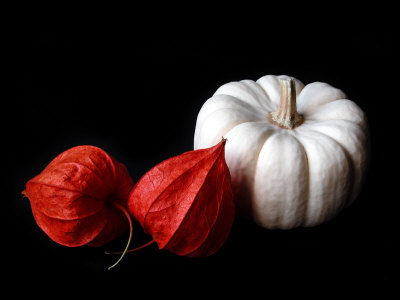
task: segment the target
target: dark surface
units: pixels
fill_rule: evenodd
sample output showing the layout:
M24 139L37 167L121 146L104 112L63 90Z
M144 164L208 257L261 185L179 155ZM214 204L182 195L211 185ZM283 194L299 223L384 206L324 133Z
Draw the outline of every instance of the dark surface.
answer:
M388 287L398 280L394 272L396 259L393 244L398 235L393 229L394 202L398 200L389 188L390 155L395 152L387 143L398 135L384 128L385 103L398 100L387 87L391 77L391 64L394 57L394 35L389 31L360 32L356 30L298 35L290 41L275 36L264 39L257 35L215 39L195 38L172 38L165 34L146 39L137 36L128 29L115 28L60 30L49 25L43 28L25 27L14 40L13 79L18 84L10 105L3 114L13 114L12 123L2 123L7 158L3 161L5 189L7 197L3 199L3 261L9 282L34 283L30 293L57 295L47 289L73 295L79 289L83 295L99 292L127 290L133 298L139 290L149 296L164 289L166 295L179 294L183 287L190 287L195 294L216 287L215 292L223 294L227 291L250 293L258 290L267 291L281 285L283 294L289 292L296 282L306 292L322 286L330 292L349 285L363 288ZM197 259L176 256L153 245L139 252L128 254L116 269L106 270L119 257L103 255L104 250L119 250L125 246L127 235L101 248L67 248L53 242L40 230L33 219L28 200L21 197L25 182L37 174L59 153L76 145L89 144L101 147L126 165L135 181L149 169L162 160L192 149L196 117L203 103L224 83L244 79L256 80L266 74L294 76L306 83L322 81L344 90L367 114L371 126L372 146L372 160L366 183L356 203L330 222L314 228L301 228L289 231L275 231L265 230L248 221L236 219L227 242L219 252L209 258ZM138 246L149 240L136 223L132 246Z

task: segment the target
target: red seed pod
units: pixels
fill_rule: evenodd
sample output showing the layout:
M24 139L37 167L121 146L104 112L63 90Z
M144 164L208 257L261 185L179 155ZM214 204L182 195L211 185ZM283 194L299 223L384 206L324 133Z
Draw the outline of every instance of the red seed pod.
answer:
M128 221L124 213L129 193L133 185L133 181L126 168L103 150L93 146L76 146L60 154L38 175L27 182L26 189L23 194L29 198L34 217L39 227L54 241L65 246L74 247L85 245L92 246L102 246L125 232L128 228Z
M128 202L128 208L142 226L145 232L151 235L161 249L166 249L178 255L197 257L207 256L216 252L223 244L228 236L234 219L235 211L229 171L225 161L224 152L225 138L220 143L210 148L190 151L164 161L154 167L144 175L131 191Z

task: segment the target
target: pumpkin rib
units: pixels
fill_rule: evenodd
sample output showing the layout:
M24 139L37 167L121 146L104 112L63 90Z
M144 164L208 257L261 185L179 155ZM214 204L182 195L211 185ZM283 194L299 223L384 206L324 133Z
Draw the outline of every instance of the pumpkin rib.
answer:
M228 94L216 94L218 95L214 95L211 99L220 99L221 102L227 101L224 103L229 104L233 101L242 106L244 107L239 109L241 110L244 108L249 111L253 113L260 113L260 109L265 112L269 111L266 108L259 107L255 105L249 103L243 100L236 96ZM236 107L232 107L232 109L237 109ZM229 108L231 107L227 107L225 108ZM223 96L224 98L220 97Z
M307 129L321 133L330 137L342 146L347 149L347 145L344 145L335 138L331 136L327 133L320 129L318 130L319 125L320 126L325 126L330 127L328 126L336 127L340 127L340 129L347 129L349 128L344 128L348 125L354 127L349 131L353 132L355 128L356 129L362 134L364 139L366 139L365 133L360 125L354 122L348 121L349 120L331 119L333 120L319 121L311 124L307 124L309 128L307 128ZM339 123L344 123L342 124Z
M219 114L223 113L223 110L229 110L233 112L237 115L241 115L245 111L247 116L245 121L255 121L253 120L263 121L264 117L263 113L257 110L249 104L241 100L229 95L221 95L223 94L214 96L207 101L202 111L198 116L196 122L198 125L195 130L194 136L194 140L195 148L197 148L197 144L202 133L205 129L206 124L216 116L213 114ZM220 137L219 135L212 143L208 143L205 147L211 147L219 141ZM267 115L267 111L265 111L265 115ZM239 125L237 124L232 126Z
M305 212L303 208L301 214L297 213L299 209L306 207L308 201L309 181L307 176L307 183L301 185L297 180L293 179L290 181L298 186L297 191L301 191L302 201L295 201L299 198L291 199L291 197L287 198L279 199L275 197L269 198L269 196L273 196L273 194L264 194L256 193L252 195L252 199L256 199L254 207L264 207L268 202L271 208L276 208L273 219L270 214L265 220L263 215L259 215L256 219L258 223L263 224L267 219L270 224L270 228L275 228L286 229L300 226L300 225L304 219ZM254 173L254 176L262 174L265 175L266 166L268 171L274 170L274 168L280 168L280 165L268 163L265 166L267 154L277 155L273 152L269 152L275 148L270 148L277 143L282 147L282 142L287 143L292 136L287 130L281 130L268 137L268 138L262 146L257 162ZM290 143L296 143L300 155L307 159L307 156L301 143L295 137ZM282 182L288 181L291 178L296 178L286 172L275 178ZM260 180L254 180L253 191L257 186L260 187ZM287 214L289 208L294 206L295 214ZM308 160L301 160L301 162L308 165ZM291 186L286 186L283 190L290 190ZM257 208L253 212L253 216L256 216ZM278 152L281 159L286 157L281 156L281 152ZM287 219L289 215L291 216L291 220ZM284 222L284 220L289 220L289 222ZM303 192L304 189L306 193Z
M345 123L343 124L336 124L343 128L345 124L354 128L355 128L364 134L365 134L364 128L363 128L362 124L361 124L357 122L345 119L328 119L326 120L321 120L315 121L315 125L329 125L332 123Z
M243 108L250 114L256 116L261 119L262 119L263 113L260 112L260 110L255 109L254 106L234 96L230 95L223 94L224 97L225 96L229 97L235 100L235 101L239 101L245 105L245 107L241 108L240 111L243 112ZM215 110L210 113L210 115L221 110L226 110L224 109L233 110L238 110L239 112L239 109L235 107L226 107L224 108L220 108ZM262 109L266 114L268 111L264 109ZM222 95L222 94L220 94L216 96ZM227 103L229 103L228 100Z
M331 103L338 100L347 99L347 97L344 92L326 83L322 82L313 82L306 85L298 95L297 100L297 108L298 112L304 115L307 115L311 113L316 109L326 104Z
M257 97L258 99L260 96L260 102L262 105L266 105L267 106L262 108L268 112L271 111L275 109L273 104L263 88L256 82L252 80L242 80L244 81L240 81L254 91L256 89L255 94Z
M217 89L218 90L214 93L213 97L217 95L224 95L233 97L241 101L250 105L251 106L256 107L262 110L268 110L267 108L263 107L261 103L263 103L262 101L260 102L257 96L254 92L252 88L240 81L236 81L234 82L228 83L224 85ZM247 101L241 98L243 97L246 98L246 96L253 100ZM238 94L242 94L243 95L238 95Z
M308 182L306 186L307 186L307 190L306 192L307 194L305 198L304 209L303 214L302 221L300 225L301 226L305 223L305 219L307 215L308 205L308 201L310 189L310 183L309 164L309 160L307 152L304 146L301 142L296 136L295 134L292 134L292 137L297 140L298 143L301 147L305 156L306 162L307 168L306 166L307 182Z
M353 202L351 198L353 197L354 189L356 188L356 184L355 182L356 178L355 174L356 164L349 151L345 145L344 145L339 141L335 138L325 132L321 130L318 130L314 128L309 128L308 130L318 133L320 133L326 136L336 142L342 149L345 154L348 161L349 169L349 175L351 179L350 181L351 183L348 192L349 196L347 200L343 202L343 207L347 207L349 205Z
M266 143L267 139L280 132L280 130L277 130L274 126L270 126L270 122L269 124L268 121L249 121L237 125L232 128L226 133L225 137L229 140L236 130L240 129L240 127L245 126L249 124L258 124L263 125L267 129L259 140L257 151L253 152L253 158L254 167L256 166L259 158L259 156L264 144ZM249 185L253 186L255 181L255 173L251 172L247 178L245 187ZM236 195L235 196L235 204L239 207L243 207L243 201L241 193ZM250 212L245 212L244 210L245 204L244 207L238 210L241 214L245 215ZM227 145L225 151L230 151L230 147L232 147L232 142ZM242 191L243 187L237 187L235 183L232 182L233 186L241 191ZM265 134L265 139L264 137Z
M352 196L355 185L354 180L355 182L355 164L349 152L344 145L334 138L324 132L319 132L326 136L331 139L339 145L345 155L347 159L349 176L351 180L349 180L349 186L347 194L348 196L346 200L341 202L341 207L340 205L339 210L341 210L345 207L349 205L350 197ZM311 129L312 131L317 132L315 129Z
M226 122L227 126L225 128L224 133L215 134L215 139L211 141L204 145L199 146L199 138L195 140L195 148L203 148L210 147L216 144L221 137L227 135L225 134L234 127L246 122L251 122L262 121L265 119L260 116L252 115L254 116L250 117L248 115L238 120L233 120L235 121L230 120ZM243 112L231 109L221 109L213 112L208 115L199 127L198 132L198 137L204 135L200 132L205 131L205 126L209 126L209 124L213 118L218 121L222 120L216 114L216 113L220 114L229 115L229 111L233 111L239 115L243 115Z
M270 93L272 92L276 92L274 93L278 95L280 90L279 91L279 86L278 79L273 77L275 77L276 76L267 75L258 79L256 82L264 91L268 97L269 101L275 106L273 110L277 109L279 105L279 99L275 102L274 98L277 98ZM276 83L277 87L274 86L274 83Z
M311 110L307 110L307 106L308 105L304 104L305 107L303 107L304 111L301 111L304 117L310 120L317 121L321 121L319 120L314 120L314 118L315 112L324 107L327 106L331 105L337 101L341 101L345 100L351 102L350 100L342 98L338 99L337 99L324 103L314 106ZM317 114L318 116L318 113Z
M275 104L272 100L271 95L270 97L270 92L265 88L264 87L259 81L258 79L256 82L261 88L264 92L266 96L266 97L271 103L275 105ZM277 108L272 108L272 110L271 111L276 109Z
M241 111L245 110L252 114L263 114L253 106L248 103L241 100L233 96L224 94L219 94L214 96L207 100L206 104L204 106L203 113L197 117L197 122L204 122L204 118L203 115L205 114L204 110L208 110L206 119L210 114L222 109L231 109ZM265 110L265 114L269 111ZM215 106L216 108L212 107Z
M315 121L315 124L325 124L336 123L338 122L343 123L350 126L357 127L361 131L363 131L363 129L361 125L357 123L350 120L342 119L329 119L327 120L321 120ZM343 127L343 125L338 125L341 126Z
M316 122L323 122L333 120L338 120L347 121L359 126L361 129L365 130L367 121L364 112L360 109L358 105L352 101L347 99L338 99L333 101L320 105L316 107L310 112L304 113L305 118L311 121ZM345 111L347 115L345 119L343 115L334 117L335 116L329 116L329 114L332 114L337 111ZM324 114L324 118L317 118L321 113L321 109ZM351 106L349 107L341 107L343 106ZM357 115L358 119L354 117ZM332 105L336 106L331 108Z
M330 137L322 133L314 131L308 128L303 128L303 130L297 132L299 138L303 145L308 143L313 148L326 148L325 144L321 142L321 139L312 135L322 136L330 141L339 147L346 161L347 168L343 165L344 168L349 172L343 175L345 176L349 175L350 169L349 161L343 147ZM331 201L322 201L321 203L326 205L319 206L318 215L314 217L310 224L305 224L307 227L316 225L322 223L323 220L327 221L335 216L339 211L345 201L343 198L339 205L333 205L337 202L337 197L331 199ZM348 199L349 189L351 186L347 180L343 187L343 193L342 193L344 197ZM310 202L311 198L309 196L308 201L308 207L310 207ZM304 147L306 151L308 157L310 157L307 151L307 147ZM344 177L343 176L334 176L337 178ZM322 215L325 215L325 217L321 218ZM305 144L304 141L308 141ZM310 177L310 183L311 181L311 175ZM308 165L311 166L311 164Z

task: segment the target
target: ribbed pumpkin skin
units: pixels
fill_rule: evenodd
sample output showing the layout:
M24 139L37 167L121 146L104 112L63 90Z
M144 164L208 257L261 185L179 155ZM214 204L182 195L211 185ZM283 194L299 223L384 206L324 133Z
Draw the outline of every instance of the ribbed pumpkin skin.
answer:
M288 229L300 226L315 226L332 218L344 207L352 203L357 196L364 180L369 159L369 139L367 119L363 111L340 90L325 83L317 82L304 86L302 82L296 79L297 110L304 118L304 123L293 129L279 128L268 119L268 114L277 110L280 104L280 86L279 79L288 79L285 75L279 76L267 75L256 81L248 80L228 83L220 87L211 98L206 101L198 114L194 139L194 149L206 148L216 143L222 135L229 141L226 146L226 159L231 175L234 194L238 214L251 217L262 227Z

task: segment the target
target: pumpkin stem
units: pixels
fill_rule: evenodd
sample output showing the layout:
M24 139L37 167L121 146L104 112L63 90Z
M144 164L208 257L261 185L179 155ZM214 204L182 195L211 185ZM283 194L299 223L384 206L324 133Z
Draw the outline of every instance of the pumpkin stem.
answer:
M293 129L298 126L303 122L303 116L299 115L296 108L296 90L295 81L293 77L288 79L279 79L280 83L281 92L280 105L278 111L274 112L270 112L268 115L269 120L274 124L282 128L287 129Z
M132 221L130 216L128 212L123 206L116 202L111 202L124 213L128 220L130 228L129 238L126 246L124 250L119 254L122 254L118 260L118 261L108 268L108 270L109 270L115 267L121 261L128 249L131 241L133 229Z

